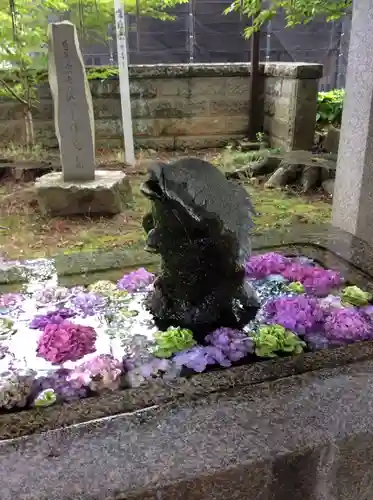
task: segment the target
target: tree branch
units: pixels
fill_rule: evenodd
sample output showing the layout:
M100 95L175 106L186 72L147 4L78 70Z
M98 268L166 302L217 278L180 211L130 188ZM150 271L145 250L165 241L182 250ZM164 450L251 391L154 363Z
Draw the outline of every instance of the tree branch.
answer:
M27 101L22 98L7 84L5 80L1 79L0 80L0 84L2 84L9 93L16 99L23 104L27 106L29 106L28 105Z

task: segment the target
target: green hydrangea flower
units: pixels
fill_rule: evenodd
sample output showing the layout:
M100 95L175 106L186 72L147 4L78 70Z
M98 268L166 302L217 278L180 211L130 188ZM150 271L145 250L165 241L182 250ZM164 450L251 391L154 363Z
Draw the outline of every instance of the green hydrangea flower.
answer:
M117 289L116 284L108 280L100 280L90 285L89 284L88 290L93 293L96 293L104 295L110 295L116 292Z
M255 345L255 354L260 357L268 357L270 358L277 357L279 353L300 354L306 345L303 341L292 332L279 325L262 325L252 337Z
M192 331L186 329L169 327L167 331L163 332L158 332L154 334L156 346L153 351L154 355L161 358L168 358L176 353L184 350L190 348L196 344L196 341L194 340Z
M305 289L302 283L300 282L293 282L286 286L286 289L292 292L299 294L301 294L305 292Z
M349 304L355 306L363 306L367 305L372 298L372 296L369 292L365 292L357 286L347 286L342 290L341 295L342 302L344 305Z
M0 339L3 340L8 338L15 334L17 330L14 326L14 321L8 318L0 318Z
M46 389L39 394L34 401L34 406L37 407L47 407L52 405L57 402L57 397L55 391L52 389Z

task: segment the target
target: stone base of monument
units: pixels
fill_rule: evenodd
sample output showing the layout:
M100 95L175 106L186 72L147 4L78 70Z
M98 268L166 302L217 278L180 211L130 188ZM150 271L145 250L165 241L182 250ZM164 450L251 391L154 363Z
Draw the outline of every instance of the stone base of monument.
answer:
M95 179L91 181L64 181L61 173L53 172L40 177L35 184L39 206L42 212L57 216L84 215L113 215L123 211L127 203L131 198L131 189L128 178L123 172L117 171L109 171L97 170L95 173Z

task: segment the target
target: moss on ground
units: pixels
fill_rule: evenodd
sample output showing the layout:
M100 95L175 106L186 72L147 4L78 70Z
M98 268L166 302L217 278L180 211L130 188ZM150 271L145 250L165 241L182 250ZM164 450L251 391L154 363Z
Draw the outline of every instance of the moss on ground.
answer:
M0 257L13 258L49 256L61 253L67 254L89 250L106 249L131 247L144 238L141 222L142 217L149 207L147 200L142 196L139 189L146 170L142 164L128 174L133 189L133 200L130 207L124 213L111 218L76 218L62 219L45 217L38 212L34 191L31 183L23 184L8 182L0 186L0 225L6 229L0 229ZM316 224L329 222L331 207L324 197L318 196L307 197L279 191L267 190L260 186L248 184L246 186L251 196L257 212L255 232L261 233L272 228L290 230L295 223ZM210 152L207 159L220 158L215 152Z

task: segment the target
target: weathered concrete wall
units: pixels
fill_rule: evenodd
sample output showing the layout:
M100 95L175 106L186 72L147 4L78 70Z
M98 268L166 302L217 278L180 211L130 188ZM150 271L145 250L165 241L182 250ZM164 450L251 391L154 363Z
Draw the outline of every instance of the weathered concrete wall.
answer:
M189 147L198 148L219 146L246 135L248 126L250 64L143 65L130 67L130 78L134 134L137 146L157 148L180 148ZM267 133L273 147L308 149L312 144L315 124L318 81L322 74L322 66L317 64L289 63L269 63L262 66L263 131ZM90 80L95 109L97 146L106 148L122 145L119 91L119 82L116 78L104 81ZM35 141L46 146L57 147L57 140L54 133L53 108L49 87L47 83L39 88L40 103L34 113ZM24 141L24 130L22 106L10 99L0 98L0 144L5 145L11 141L18 144Z

